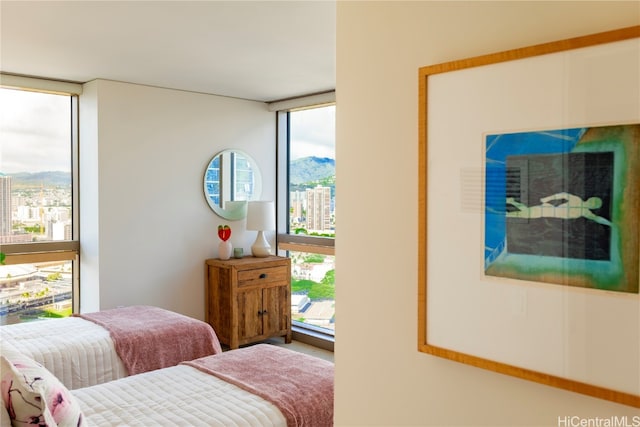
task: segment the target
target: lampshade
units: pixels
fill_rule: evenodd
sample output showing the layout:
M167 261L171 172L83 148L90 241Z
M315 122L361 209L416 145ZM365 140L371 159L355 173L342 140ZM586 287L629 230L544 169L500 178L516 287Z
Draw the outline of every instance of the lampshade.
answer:
M272 230L275 228L275 215L274 202L270 201L248 201L247 212L246 230L255 230L259 231Z

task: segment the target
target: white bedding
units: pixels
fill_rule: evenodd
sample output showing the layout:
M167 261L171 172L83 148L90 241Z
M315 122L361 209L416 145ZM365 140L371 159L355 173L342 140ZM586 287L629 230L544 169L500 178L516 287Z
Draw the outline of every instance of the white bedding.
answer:
M63 318L0 326L0 352L17 351L30 357L43 365L57 377L69 389L86 387L128 376L127 370L116 352L108 331L95 323L76 317ZM61 352L62 347L65 351Z
M172 367L131 376L118 381L71 391L79 402L88 424L94 426L217 426L223 427L244 426L286 426L286 420L282 413L271 403L234 385L186 365L180 365Z

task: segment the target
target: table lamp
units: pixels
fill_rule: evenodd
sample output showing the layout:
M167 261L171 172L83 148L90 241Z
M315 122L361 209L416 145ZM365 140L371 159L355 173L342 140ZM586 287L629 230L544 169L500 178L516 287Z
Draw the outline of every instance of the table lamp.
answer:
M266 257L271 255L271 248L264 234L264 231L273 229L275 225L275 214L274 203L271 201L249 201L247 208L247 213L246 230L258 230L257 238L251 248L252 254L256 257Z

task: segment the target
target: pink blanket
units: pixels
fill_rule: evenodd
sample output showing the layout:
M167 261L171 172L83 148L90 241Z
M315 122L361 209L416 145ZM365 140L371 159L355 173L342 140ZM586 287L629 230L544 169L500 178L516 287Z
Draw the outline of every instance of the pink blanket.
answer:
M78 316L102 326L109 331L117 352L130 375L176 365L182 361L191 360L222 352L220 344L212 327L204 322L173 312L156 307L146 306L131 306L92 313L80 314Z
M333 426L334 371L333 363L304 354L268 344L260 344L249 347L228 351L222 354L182 363L218 377L263 398L278 407L285 417L289 427L297 426L322 427Z

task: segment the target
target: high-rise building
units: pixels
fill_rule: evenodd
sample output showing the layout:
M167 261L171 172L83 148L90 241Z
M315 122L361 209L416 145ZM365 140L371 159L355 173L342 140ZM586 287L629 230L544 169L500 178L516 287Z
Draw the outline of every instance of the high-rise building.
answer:
M71 221L67 220L68 221L49 221L46 228L47 232L48 239L57 241L60 240L72 240L72 232Z
M0 236L8 236L12 234L12 205L11 192L12 188L11 177L0 173Z
M306 193L302 191L292 191L289 198L290 204L290 211L289 215L291 223L290 225L295 228L301 225L305 220L305 211Z
M331 230L331 187L324 187L320 185L314 188L306 190L307 208L307 230L312 231L326 231Z

